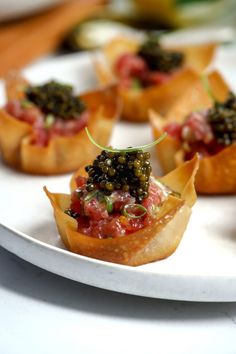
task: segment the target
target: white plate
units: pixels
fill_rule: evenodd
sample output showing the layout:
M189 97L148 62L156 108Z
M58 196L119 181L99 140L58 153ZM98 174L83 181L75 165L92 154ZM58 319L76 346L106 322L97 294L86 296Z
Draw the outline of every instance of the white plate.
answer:
M69 175L53 177L46 177L30 176L18 173L0 163L0 222L0 245L24 259L47 270L80 282L103 288L126 293L151 297L195 301L236 301L236 249L235 196L221 197L201 197L194 207L191 219L183 239L178 249L172 256L165 260L134 268L100 261L81 256L68 252L63 246L58 236L49 202L41 189L45 184L51 192L68 192ZM90 55L82 55L73 55L41 62L26 70L26 76L36 83L49 79L54 78L75 84L79 92L95 85L95 76L91 66ZM146 125L141 125L118 123L114 131L112 143L118 146L136 145L148 142L152 139L150 128ZM221 50L217 58L216 65L223 68L225 74L231 83L235 82L236 49L230 47L226 50ZM4 102L3 94L0 100Z

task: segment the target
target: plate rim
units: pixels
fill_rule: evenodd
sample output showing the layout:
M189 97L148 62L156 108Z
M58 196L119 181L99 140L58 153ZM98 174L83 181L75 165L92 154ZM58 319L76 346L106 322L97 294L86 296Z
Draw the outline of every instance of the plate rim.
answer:
M160 274L148 270L144 272L140 271L140 266L134 267L112 263L80 255L39 240L25 233L8 226L1 222L0 225L0 236L5 233L7 237L16 237L19 244L27 243L32 250L36 250L39 254L43 251L43 255L47 258L53 254L65 265L64 261L66 260L77 266L88 266L87 273L98 271L103 274L103 281L95 281L90 278L85 279L81 273L71 274L71 272L66 272L61 269L55 270L55 266L52 262L46 263L39 259L39 256L35 257L30 257L30 253L25 252L20 248L15 247L3 237L0 238L0 246L24 260L53 273L78 282L104 289L133 295L170 300L197 302L229 302L236 301L236 277L224 275L194 275L172 274L168 273ZM131 284L127 287L115 282L115 278L121 276L127 272L130 279L136 274L134 281L135 287ZM196 288L196 282L198 282L198 291L191 296L176 290L174 285L177 284L179 289L190 288L194 284ZM145 279L154 285L162 284L158 289L147 290L142 287L136 286L142 284ZM234 285L230 292L225 291L233 281ZM109 276L114 275L113 282L109 283L106 279L111 277ZM216 291L212 294L213 287ZM165 282L167 286L163 288Z

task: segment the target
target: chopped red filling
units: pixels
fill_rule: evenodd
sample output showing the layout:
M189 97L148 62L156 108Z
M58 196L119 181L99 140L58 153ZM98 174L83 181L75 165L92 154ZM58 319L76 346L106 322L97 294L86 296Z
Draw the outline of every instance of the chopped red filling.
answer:
M138 78L142 80L147 76L148 72L148 68L144 60L140 57L136 55L127 53L122 55L118 58L118 59L115 65L115 70L117 75L122 78L129 78L134 77Z
M21 101L17 100L12 100L7 103L5 107L6 112L12 116L19 120L27 123L33 126L33 134L32 138L31 143L38 146L47 146L49 142L53 137L60 136L72 136L78 133L82 129L86 126L88 118L88 110L79 115L78 118L73 119L65 120L59 117L53 117L53 121L50 121L50 117L45 115L39 108L32 104L28 106L24 106Z
M119 57L115 64L115 68L114 69L116 74L119 78L121 87L126 88L143 87L147 87L149 86L162 84L166 82L171 78L173 74L160 72L161 71L154 71L149 69L144 59L137 55L129 53L125 53Z
M183 149L185 153L185 159L187 160L192 158L197 151L202 157L206 156L210 156L215 154L222 150L225 147L219 144L218 144L215 138L211 127L207 120L207 111L203 111L201 112L193 112L187 117L186 121L182 124L176 123L177 122L170 123L164 127L164 131L165 131L172 137L180 141Z
M109 197L105 196L100 192L98 191L87 193L86 186L87 179L83 177L77 177L76 182L78 188L72 193L70 209L72 216L78 221L78 231L89 236L99 238L111 238L123 236L134 232L145 227L153 222L157 216L158 208L165 198L168 192L164 186L160 187L160 184L156 183L154 178L150 178L149 192L149 196L140 204L142 209L137 208L135 198L131 196L128 192L124 192L120 190L113 192ZM128 214L123 211L127 207Z

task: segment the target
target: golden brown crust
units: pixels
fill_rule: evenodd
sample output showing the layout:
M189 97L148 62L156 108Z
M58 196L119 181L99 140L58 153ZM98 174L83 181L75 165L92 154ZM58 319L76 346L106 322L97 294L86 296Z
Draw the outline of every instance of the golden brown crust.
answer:
M176 192L180 194L181 198L185 201L188 206L192 207L196 201L197 198L194 183L199 166L199 158L197 154L195 157L189 161L185 162L164 176L159 179L164 184L168 186Z
M201 159L195 181L195 187L197 192L203 194L236 194L236 144L233 144L220 152L210 157L205 157ZM187 94L182 97L175 107L173 107L167 115L168 118L164 118L155 112L150 111L150 121L152 128L154 137L157 138L163 134L163 126L174 121L183 122L187 114L196 109L196 104L203 109L208 107L212 104L200 80L191 86ZM177 166L183 164L184 160L180 142L168 135L156 148L157 157L165 174ZM225 99L229 89L227 85L219 73L215 72L210 74L209 79L213 93L220 100Z
M197 71L201 72L206 69L211 62L215 54L217 44L212 42L213 43L200 44L192 45L172 46L162 45L167 50L174 50L179 51L183 53L185 57L185 65L190 66ZM104 46L103 51L105 57L108 63L107 63L109 67L113 67L118 57L125 53L136 53L140 46L140 41L131 37L116 37Z
M153 109L157 111L164 116L165 116L169 109L175 104L179 97L181 93L185 92L188 88L190 83L194 80L198 80L198 75L190 68L185 68L175 73L169 81L158 86L152 86L149 88L141 90L126 90L121 88L119 91L120 97L122 98L123 106L123 111L122 116L126 119L132 121L140 122L147 121L148 113L148 109Z
M196 180L195 185L197 191L202 194L236 194L236 143L222 150L222 151L217 154L208 158L202 158L200 164L199 171L196 176Z
M185 57L185 65L187 66L191 66L195 70L200 73L201 73L206 69L213 59L214 57L217 45L214 43L208 43L204 44L196 45L183 46L179 46L168 48L179 51L183 53Z
M23 138L21 146L21 169L25 172L36 174L57 174L69 172L76 170L80 166L91 160L91 157L96 155L99 150L95 146L91 144L84 129L74 136L66 137L59 136L52 139L46 147L37 146L30 143L31 136ZM103 115L103 109L99 109L96 111L91 111L87 127L95 139L101 144L106 144L109 140L112 129L113 128L114 120L110 119Z
M190 113L191 111L204 109L212 106L212 100L207 92L203 86L202 80L198 77L196 81L194 78L189 78L189 86L188 90L181 95L178 100L176 100L175 104L170 107L166 113L165 119L169 120L173 120L177 121L182 122L184 117ZM208 80L213 94L218 101L224 101L228 94L229 88L227 84L219 72L214 70L207 75Z
M72 136L68 137L59 136L51 139L48 145L43 147L31 144L33 129L29 124L20 121L9 115L2 109L0 112L0 147L4 161L11 166L24 172L35 174L58 174L73 171L77 169L95 156L98 150L95 146L90 144L89 140L84 130ZM88 128L98 143L105 145L108 143L112 130L114 124L119 116L120 110L120 104L116 97L116 86L108 86L106 88L91 92L86 93L80 96L86 102L89 114ZM19 94L18 86L25 80L18 75L11 83L7 82L6 88L11 91L7 91L7 95L12 99L22 98Z
M132 89L132 90L120 87L118 91L123 103L123 110L122 117L128 121L143 122L148 120L148 110L151 108L164 115L177 100L189 87L189 83L199 78L199 73L203 71L209 64L214 56L215 48L215 44L203 45L174 48L180 50L186 54L186 59L184 68L176 72L170 80L166 83L148 88L137 90ZM139 47L139 42L131 38L118 37L114 39L105 46L103 50L105 59L105 63L95 59L94 62L95 68L99 82L104 85L108 84L117 80L113 70L114 64L118 57L123 53L136 53Z
M125 53L136 53L138 50L140 45L139 41L131 37L125 36L127 37L117 37L108 42L103 48L103 53L107 62L108 67L112 69L115 63L120 56Z
M2 109L0 109L0 149L3 159L8 164L13 167L18 166L20 163L21 146L22 140L32 132L32 127L28 124L12 118L9 114Z
M167 135L163 141L157 146L155 148L158 160L164 173L167 173L173 170L176 166L175 155L179 149L181 145L180 142L168 135ZM167 124L169 120L167 120L156 112L152 110L150 110L149 115L150 123L152 128L152 132L155 139L156 139L160 138L163 134L163 129L165 125L166 124Z
M28 81L17 71L13 71L8 73L5 78L5 84L7 99L8 101L16 99L20 99L24 98L25 95L24 92L25 87L28 85Z
M172 254L176 249L182 237L188 222L191 212L191 207L197 198L194 190L193 181L198 165L198 159L197 157L167 177L161 181L170 187L176 183L175 180L181 178L183 182L178 184L178 191L180 194L180 198L169 196L160 209L158 219L149 226L143 229L126 236L110 239L98 239L82 234L77 231L77 226L75 220L64 213L64 210L70 206L70 196L63 194L54 194L44 189L51 203L54 210L54 214L58 229L60 235L67 248L73 252L90 257L99 259L111 262L135 266L165 258ZM75 187L74 182L75 175L72 180L73 182L71 185L72 189ZM76 175L81 173L84 174L84 169L81 169Z

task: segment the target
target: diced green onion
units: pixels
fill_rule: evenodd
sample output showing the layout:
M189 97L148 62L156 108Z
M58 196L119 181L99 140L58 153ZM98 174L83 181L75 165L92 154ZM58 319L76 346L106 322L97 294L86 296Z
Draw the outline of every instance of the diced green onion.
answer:
M44 125L46 129L48 129L54 124L55 120L55 116L52 114L48 114L45 118L45 120Z
M142 84L141 84L140 80L136 79L138 78L133 78L132 81L131 85L131 89L138 90L140 90L142 88Z
M95 191L93 191L89 193L84 197L84 201L88 202L94 198L96 198L96 196L98 192L96 189Z
M157 213L158 213L160 209L160 205L152 205L151 208L151 210L150 210L153 217L155 217Z
M123 215L129 218L140 218L144 216L147 212L147 210L143 205L139 204L126 204L123 209ZM141 211L141 214L137 215L133 212L135 212L135 209ZM130 209L130 211L126 210L129 209Z
M111 213L113 209L113 204L111 198L108 196L104 195L104 199L106 204L106 208L109 214L110 213Z
M33 106L32 102L28 101L30 100L24 99L20 101L20 104L22 108L29 108Z
M98 190L96 190L87 194L84 199L85 202L88 202L95 198L99 201L101 202L105 202L106 206L106 211L107 209L108 213L111 213L113 209L113 205L112 200L110 197L103 194L102 191Z

